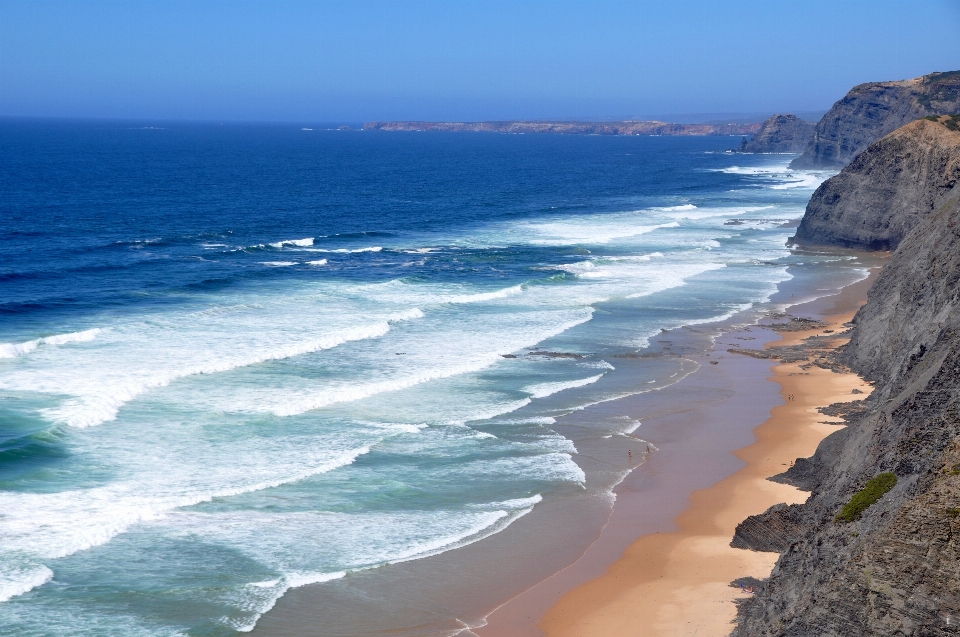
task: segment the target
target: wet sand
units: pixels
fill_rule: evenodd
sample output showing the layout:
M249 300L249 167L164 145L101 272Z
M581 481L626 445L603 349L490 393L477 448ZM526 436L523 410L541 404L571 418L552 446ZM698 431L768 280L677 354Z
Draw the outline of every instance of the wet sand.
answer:
M620 559L601 576L566 593L537 623L543 634L559 637L618 635L667 636L695 635L702 637L729 635L736 612L733 600L746 594L728 584L741 576L766 577L780 555L729 548L736 525L749 515L759 514L777 502L798 503L807 500L808 494L786 485L770 482L767 478L785 470L794 459L811 455L821 440L839 427L825 422L838 421L817 412L817 407L865 397L851 393L856 389L867 394L871 388L854 374L841 374L815 367L801 368L801 363L775 365L771 378L780 385L784 403L774 408L769 419L755 430L756 441L735 453L747 466L714 485L691 494L689 507L676 520L677 530L644 535L628 547ZM840 332L863 302L871 279L844 289L822 313L832 329ZM793 345L814 332L790 332L774 345ZM836 339L835 347L846 340ZM685 469L696 471L690 464Z
M767 576L779 555L733 549L728 546L738 522L779 502L803 502L809 494L765 479L785 470L794 459L811 455L820 441L838 427L821 423L832 420L816 411L817 406L860 398L852 389L869 392L870 388L854 375L840 375L815 367L801 371L800 364L780 365L725 352L728 347L760 347L779 338L773 345L789 345L811 335L811 331L777 334L755 327L721 335L709 357L719 365L706 365L674 390L711 399L703 408L687 404L644 421L643 435L661 449L617 488L617 505L601 536L575 564L512 599L488 617L488 625L474 632L483 637L550 635L699 635L728 635L736 610L732 601L743 594L728 583L744 575ZM870 277L834 295L791 308L791 314L821 317L840 332L863 302L879 268L874 268ZM781 389L771 404L769 387L775 387ZM702 391L713 380L717 392ZM765 409L764 417L757 418L757 409ZM702 386L692 394L690 385Z
M639 538L676 533L681 514L691 506L691 494L712 487L748 465L733 452L753 444L756 430L783 401L779 387L771 378L772 361L727 353L727 347L759 347L780 337L777 333L756 326L739 329L724 326L712 349L709 344L718 327L706 325L674 330L655 340L653 349L661 348L666 360L693 360L701 368L672 386L592 406L562 418L554 428L576 442L579 453L575 458L588 475L587 486L547 496L532 512L501 532L476 543L432 557L361 572L327 583L290 590L260 621L252 634L278 637L404 635L543 635L539 622L567 605L568 597L602 580L607 569L615 569ZM790 309L794 315L815 316L852 311L862 302L868 283L862 281L841 294ZM642 426L632 435L603 440L593 430L595 422L613 417L641 420ZM780 289L781 303L796 295L823 294L808 282ZM616 503L612 508L604 482L613 474L620 475L640 463L615 489ZM590 608L600 608L599 599L575 607L584 620L591 621ZM771 555L737 552L760 559L760 568L772 565ZM657 449L648 456L640 439L653 441ZM622 629L599 626L597 634L617 634ZM617 591L604 588L603 599L614 599ZM629 615L634 623L643 615L630 608ZM735 597L732 587L717 591ZM654 634L645 629L632 632L627 634ZM810 454L812 447L789 458ZM722 542L729 543L733 526ZM723 587L737 575L722 580Z

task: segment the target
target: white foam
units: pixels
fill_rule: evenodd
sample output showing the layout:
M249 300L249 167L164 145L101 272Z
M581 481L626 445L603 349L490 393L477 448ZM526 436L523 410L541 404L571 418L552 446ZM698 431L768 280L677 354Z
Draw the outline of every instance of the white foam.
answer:
M664 212L687 211L696 210L698 207L692 204L684 204L680 205L663 207L657 207L650 209L659 212Z
M54 574L52 570L43 564L17 564L15 560L4 560L4 567L0 574L0 603L8 601L12 598L23 594L52 580Z
M806 188L815 189L833 173L820 171L790 170L787 164L776 164L763 166L749 167L734 166L716 170L720 172L763 178L768 181L778 182L768 186L774 190L787 190L797 188Z
M141 375L132 376L127 374L113 378L109 384L86 386L82 395L69 399L58 407L43 410L44 415L55 421L79 428L93 426L114 419L122 406L150 389L165 386L177 379L200 374L213 374L274 360L278 360L333 348L349 342L382 337L390 330L390 322L408 320L424 316L420 310L414 309L399 313L384 322L344 329L328 335L280 344L268 349L249 352L239 351L223 354L219 357L186 364L182 367ZM14 387L19 385L0 382L0 386ZM107 374L113 370L102 370Z
M442 298L444 303L461 304L480 302L504 298L523 293L523 285L517 285L506 288L491 292L478 293L462 295L456 295Z
M422 318L425 316L424 312L418 308L412 308L395 314L389 318L389 322L393 323Z
M242 466L232 469L230 482L223 482L226 475L203 475L201 467L196 467L197 475L186 475L168 470L158 474L153 482L142 484L115 483L105 487L48 493L0 492L0 509L5 513L0 519L0 534L5 539L0 547L0 562L15 564L25 556L33 561L57 559L106 543L135 524L160 521L171 511L220 498L258 491L296 482L352 464L359 456L369 452L369 447L360 447L337 454L319 451L313 462L299 467L274 469L274 475L265 477ZM38 565L17 572L7 571L8 583L0 579L0 590L21 594L48 581L52 575L46 567ZM164 467L155 467L156 471L164 471Z
M401 511L374 513L291 512L287 513L233 512L203 514L189 511L170 518L167 522L185 532L219 543L229 543L259 562L273 566L285 573L278 578L245 584L233 605L245 614L241 617L224 617L221 622L243 632L251 630L261 615L270 610L289 588L339 579L347 573L424 558L471 544L502 530L531 510L543 498L537 494L531 497L467 506L465 510L434 510L430 515ZM344 570L334 572L313 568L330 561L331 552L349 554ZM318 533L328 537L326 542L316 542ZM272 542L262 542L263 537L276 537ZM410 537L420 537L419 541L410 542Z
M601 369L612 370L617 369L611 364L604 360L599 361L583 361L578 363L579 368L580 367Z
M296 262L288 261L270 261L268 262L261 262L262 265L270 266L275 267L284 267L296 265Z
M797 188L815 188L825 181L824 177L817 174L808 173L799 175L799 179L780 184L770 186L771 189L778 190L783 190Z
M594 383L600 380L604 374L598 374L598 375L582 379L567 381L537 384L524 388L524 391L530 394L535 398L543 398L560 392L569 389L580 387Z
M716 172L720 172L729 174L750 175L767 175L780 174L786 172L788 168L787 164L779 164L777 165L772 165L748 167L733 166L719 169L711 169Z
M329 261L326 259L322 259L318 260L308 261L306 263L307 265L320 266L326 265Z
M599 245L611 243L617 240L633 238L662 229L679 227L678 223L674 221L663 223L636 223L645 219L643 214L635 213L626 215L612 215L591 219L548 222L529 222L519 230L527 235L529 243L541 245Z
M254 393L247 391L242 395L230 395L222 408L256 412L266 411L281 417L291 416L335 405L370 398L382 394L400 391L430 382L469 374L502 362L502 355L530 346L588 321L592 315L592 308L583 308L577 311L563 314L564 321L527 326L524 320L525 331L501 334L494 331L476 332L468 343L469 349L463 347L453 356L444 354L450 347L448 340L435 333L424 334L433 348L424 350L425 341L417 340L422 352L418 356L382 380L354 380L330 381L318 387L315 383L298 388L289 385L276 391L270 390ZM488 406L462 420L488 418L517 409L525 404L521 400L509 404ZM417 309L409 311L409 318L418 318L424 315ZM542 313L541 320L546 322L550 315Z
M498 421L504 424L529 424L552 425L556 423L556 419L553 417L546 416L544 417L534 417L502 420Z
M102 331L99 327L82 331L40 338L25 342L19 343L0 343L0 358L14 358L35 351L40 344L57 346L75 342L86 342L94 340Z
M303 247L312 246L314 243L314 238L310 237L310 238L286 240L268 244L272 247L281 248L285 246L292 246Z
M341 248L337 249L327 249L315 248L310 251L314 252L337 253L343 254L352 253L379 252L384 249L380 246L373 246L364 248L352 249Z
M250 632L254 629L259 618L274 607L277 601L290 589L312 584L322 583L342 578L346 575L345 570L331 573L289 573L277 579L264 582L256 582L248 584L253 593L253 599L244 604L246 610L254 610L252 614L240 619L224 617L220 622L239 632Z

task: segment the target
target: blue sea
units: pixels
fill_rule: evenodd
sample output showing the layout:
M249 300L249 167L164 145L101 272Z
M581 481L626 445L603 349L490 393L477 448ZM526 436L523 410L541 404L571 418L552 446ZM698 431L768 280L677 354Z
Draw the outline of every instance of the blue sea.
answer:
M548 499L584 491L588 480L577 450L591 442L637 440L642 424L626 417L598 419L575 440L554 428L567 413L671 385L697 368L689 358L641 356L660 330L756 317L777 307L770 299L803 261L838 262L840 257L793 254L785 245L813 189L829 175L787 170L790 156L727 154L740 139L724 137L622 137L337 131L317 126L4 120L0 133L0 634L27 636L219 636L247 632L292 587L343 580L380 567L450 551L498 533ZM858 276L853 264L833 270L837 279Z

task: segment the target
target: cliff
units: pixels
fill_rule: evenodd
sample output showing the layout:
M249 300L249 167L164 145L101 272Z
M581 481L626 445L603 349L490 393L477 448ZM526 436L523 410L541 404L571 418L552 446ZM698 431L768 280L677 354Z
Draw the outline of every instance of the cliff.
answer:
M816 126L813 136L802 155L791 163L790 167L796 169L823 168L840 168L874 142L904 125L924 116L948 114L960 112L960 70L946 73L934 73L918 78L900 81L867 83L856 86L827 112Z
M933 211L937 201L960 180L960 135L956 118L942 116L915 121L893 132L867 148L837 175L823 183L812 196L793 241L805 244L829 245L880 250L894 249L919 220Z
M815 124L801 119L791 114L777 114L764 121L757 132L750 140L742 143L739 152L762 153L802 153L813 136Z
M715 135L752 135L760 129L760 123L740 124L677 124L655 121L585 122L511 121L481 122L435 122L397 121L395 122L368 122L363 125L363 130L404 131L483 132L490 132L520 134L582 134L605 135L669 135L692 136Z
M944 193L917 193L936 200L929 212L917 216L870 291L867 302L854 319L850 341L833 364L846 364L876 384L864 408L848 416L848 426L825 439L812 458L802 459L776 479L813 492L806 503L789 507L778 506L759 516L753 516L738 528L737 546L783 550L771 577L757 587L755 596L740 605L735 637L788 636L844 637L854 635L940 636L960 634L960 189L959 185ZM895 486L853 522L838 521L837 514L871 478L888 471L899 477ZM938 143L944 123L927 122L909 126L909 134ZM907 161L917 148L886 144L884 162ZM878 171L859 187L886 188L887 171Z

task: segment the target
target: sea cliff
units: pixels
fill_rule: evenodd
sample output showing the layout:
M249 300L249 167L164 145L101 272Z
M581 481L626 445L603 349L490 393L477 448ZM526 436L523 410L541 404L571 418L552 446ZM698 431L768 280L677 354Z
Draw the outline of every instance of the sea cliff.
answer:
M813 136L815 124L801 119L791 114L776 114L762 123L758 131L748 142L745 138L739 149L740 152L760 153L799 153L803 151Z
M874 142L906 124L924 116L948 114L960 112L960 71L943 73L935 73L908 80L866 83L856 86L832 107L817 124L812 138L801 156L792 162L790 167L796 169L821 168L841 168Z
M950 635L960 630L960 304L960 184L949 187L948 170L934 161L912 193L899 193L922 173L914 173L918 155L929 158L943 151L948 165L958 158L952 135L956 119L941 118L909 125L870 149L869 163L880 168L834 176L835 209L856 212L869 233L899 229L903 239L868 294L868 300L852 322L849 343L832 359L817 364L850 368L875 384L875 390L865 402L845 409L848 426L825 439L811 458L799 459L788 471L773 479L812 492L805 504L774 507L738 526L734 547L783 551L770 577L757 586L756 594L740 606L735 636ZM845 216L823 216L816 205L805 216L817 215L818 225L806 224L808 235L822 243L845 243L847 237L859 235L860 229ZM878 475L895 474L895 486L857 515L840 515L859 493L862 501ZM860 199L871 190L894 193L902 203L883 208L875 220L864 207L875 199ZM890 188L891 166L913 167Z
M734 124L678 124L656 121L585 122L577 121L501 121L479 122L449 122L396 121L392 122L368 122L363 125L363 130L404 131L483 132L490 132L516 134L581 134L604 135L668 135L691 136L716 135L752 135L760 129L760 123Z
M932 212L940 198L960 180L960 131L947 127L956 120L948 117L934 117L913 122L895 131L868 147L836 176L824 182L812 196L794 239L800 243L883 250L894 249L922 218Z

